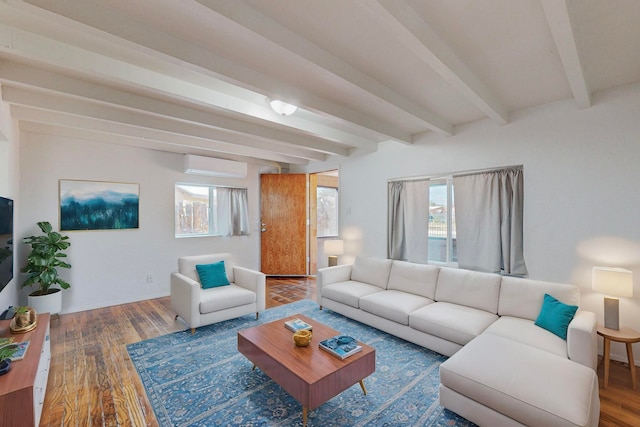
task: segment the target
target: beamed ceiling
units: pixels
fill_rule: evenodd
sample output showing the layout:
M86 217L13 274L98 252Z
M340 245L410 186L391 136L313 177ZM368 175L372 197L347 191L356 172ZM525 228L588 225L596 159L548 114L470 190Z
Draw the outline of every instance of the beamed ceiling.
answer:
M0 0L0 81L3 101L9 104L21 130L180 153L188 153L268 165L301 165L335 156L348 156L355 151L375 151L381 141L410 144L421 134L433 131L444 144L459 125L487 119L495 126L509 126L512 111L571 98L579 109L592 107L594 93L614 87L640 82L640 1L631 0L219 0ZM300 106L295 114L285 117L273 112L267 102L275 98Z

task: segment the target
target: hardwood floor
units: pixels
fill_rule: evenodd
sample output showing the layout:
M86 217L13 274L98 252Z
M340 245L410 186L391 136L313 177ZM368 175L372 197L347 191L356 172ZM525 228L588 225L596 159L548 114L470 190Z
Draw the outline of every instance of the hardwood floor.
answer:
M158 426L142 385L126 351L126 344L132 343L184 329L184 323L174 321L174 314L169 307L169 297L76 313L61 315L51 321L51 342L52 358L46 397L40 426L62 427L73 426L83 427L106 426ZM640 426L640 391L632 390L628 365L612 361L609 385L607 389L600 388L601 410L600 427ZM311 278L267 278L267 309L306 298L315 300L315 280ZM603 383L603 366L598 369L599 381Z

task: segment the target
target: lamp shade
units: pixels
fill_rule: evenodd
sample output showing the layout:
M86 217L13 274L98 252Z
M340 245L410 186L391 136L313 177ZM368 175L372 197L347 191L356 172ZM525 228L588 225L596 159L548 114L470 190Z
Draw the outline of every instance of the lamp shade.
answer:
M633 282L632 271L620 268L600 267L593 267L592 274L592 289L597 292L612 296L627 297L633 297Z
M341 255L344 253L344 249L343 240L339 240L338 239L334 240L326 240L324 243L324 250L327 255Z

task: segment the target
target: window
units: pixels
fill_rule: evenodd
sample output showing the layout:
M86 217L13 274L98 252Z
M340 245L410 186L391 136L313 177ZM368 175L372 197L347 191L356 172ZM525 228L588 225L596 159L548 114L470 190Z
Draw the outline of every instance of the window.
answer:
M327 187L317 186L317 236L321 237L338 236L338 189L333 187Z
M456 228L455 221L455 211L453 181L452 177L442 179L432 180L429 184L429 203L428 226L428 258L429 262L451 264L457 262Z
M415 262L444 264L472 270L485 271L508 275L523 276L527 274L523 248L524 171L522 165L496 169L490 169L457 174L442 178L423 177L388 181L388 205L387 252L389 258Z
M247 188L234 188L192 184L175 184L175 237L216 236L249 235L247 204Z

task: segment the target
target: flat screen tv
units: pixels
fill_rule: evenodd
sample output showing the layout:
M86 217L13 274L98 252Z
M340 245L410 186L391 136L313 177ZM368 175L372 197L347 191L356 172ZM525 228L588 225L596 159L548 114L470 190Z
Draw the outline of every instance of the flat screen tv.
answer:
M10 282L13 277L13 215L14 211L13 206L13 200L4 197L0 197L0 291Z

